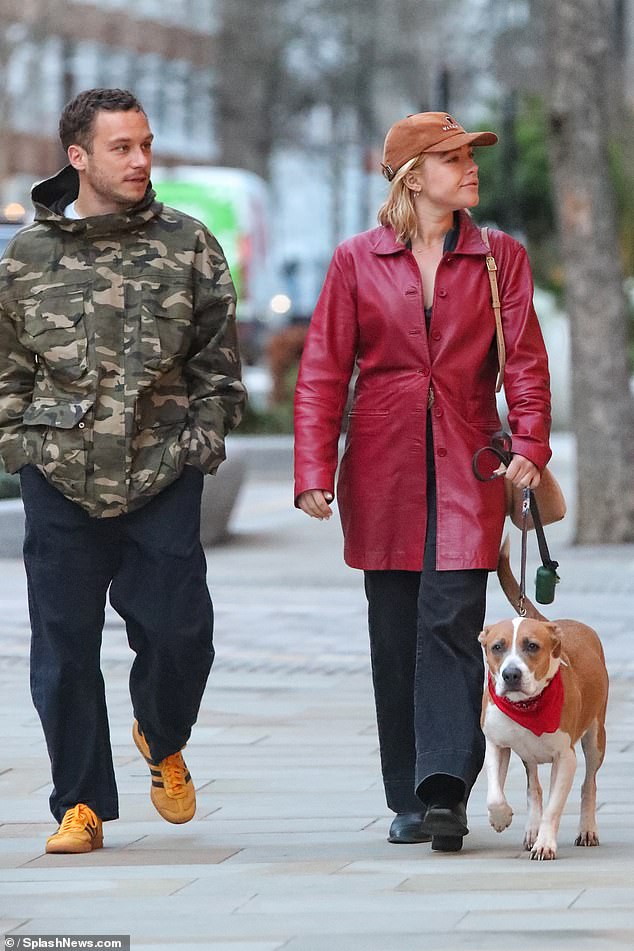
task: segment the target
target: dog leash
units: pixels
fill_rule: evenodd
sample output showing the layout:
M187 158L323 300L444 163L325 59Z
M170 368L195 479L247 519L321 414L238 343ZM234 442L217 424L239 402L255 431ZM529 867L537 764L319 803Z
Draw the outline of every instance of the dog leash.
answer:
M535 529L542 565L538 567L536 575L536 600L542 604L550 604L554 601L555 587L560 581L557 571L559 563L551 558L549 551L537 502L533 491L526 487L522 492L522 531L519 611L520 617L526 614L526 567L528 524L528 516L530 511ZM503 430L494 434L490 445L477 450L472 459L472 469L477 479L484 482L493 480L503 474L482 475L478 467L480 456L484 453L491 453L507 467L512 459L512 443L511 436Z
M528 516L530 508L531 492L529 488L522 489L522 521L521 554L520 591L518 601L518 615L522 617L526 616L526 572L527 550L528 524Z

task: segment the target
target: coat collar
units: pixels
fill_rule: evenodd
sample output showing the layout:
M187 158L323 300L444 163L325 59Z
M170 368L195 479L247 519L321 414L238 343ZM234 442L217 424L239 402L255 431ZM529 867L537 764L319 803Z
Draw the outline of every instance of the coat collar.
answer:
M475 255L486 256L488 252L483 241L479 229L468 212L461 210L459 214L460 220L460 228L458 242L452 254L459 255ZM371 249L372 253L383 256L400 253L407 250L406 245L397 239L392 227L382 226L371 231Z

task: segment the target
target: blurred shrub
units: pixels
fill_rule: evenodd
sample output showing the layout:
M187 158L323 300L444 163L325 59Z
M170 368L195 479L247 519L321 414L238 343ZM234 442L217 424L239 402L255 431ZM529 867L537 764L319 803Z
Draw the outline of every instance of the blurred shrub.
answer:
M273 406L279 406L291 400L294 391L298 368L308 329L308 322L290 324L271 336L267 345L267 355L272 378L271 402Z
M548 159L546 117L542 100L533 94L518 98L515 115L504 120L499 115L483 120L483 128L492 125L500 130L500 144L494 148L478 149L476 157L480 168L481 198L477 213L478 220L493 222L503 230L516 234L527 244L536 283L557 292L561 291L561 271L558 247L552 183Z
M609 143L610 166L615 190L615 195L619 217L620 240L622 257L625 274L630 277L634 276L634 116L628 115L620 130L619 138Z
M293 403L291 399L284 403L270 408L264 411L256 409L248 405L238 430L239 435L262 435L291 434L293 430Z
M15 498L20 498L20 483L17 474L12 475L5 472L2 461L0 459L0 499Z
M272 335L268 342L266 350L272 381L270 404L266 410L258 410L249 404L238 431L243 434L288 434L293 432L293 399L299 365L308 327L307 321L288 325Z
M497 147L477 149L477 157L481 179L481 199L477 214L479 220L492 222L510 233L515 233L527 244L536 283L561 295L563 288L563 276L557 231L553 186L549 163L546 114L543 100L537 95L518 96L514 116L495 114L484 119L481 128L493 127L500 130L500 142ZM618 212L621 250L625 275L634 276L634 117L626 114L619 128L618 137L609 142L610 165Z

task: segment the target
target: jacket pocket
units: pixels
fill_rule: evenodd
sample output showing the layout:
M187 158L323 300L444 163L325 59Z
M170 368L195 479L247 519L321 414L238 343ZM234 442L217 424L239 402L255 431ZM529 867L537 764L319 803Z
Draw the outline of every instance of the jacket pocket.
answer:
M35 353L39 361L44 364L52 375L70 380L76 380L85 374L88 368L88 343L85 316L85 303L88 290L88 284L69 284L62 286L47 288L21 301L24 323L25 345Z
M468 398L466 402L466 415L467 421L479 427L486 428L493 427L494 430L500 427L500 423L495 396L491 395L486 397L479 397Z
M95 402L92 398L75 401L61 401L54 398L35 398L32 404L28 407L23 415L23 424L29 426L42 426L58 428L62 430L69 430L76 426L82 430L86 428L84 418Z
M189 402L184 384L175 384L139 394L135 406L135 431L131 444L132 466L131 483L134 494L146 494L156 482L157 490L165 480L170 481L182 470L186 454L188 438L187 422Z
M170 483L182 470L185 463L189 433L184 422L176 425L159 425L139 431L134 438L131 445L132 457L132 470L130 476L132 498L157 492L165 485Z
M187 354L193 338L193 309L191 284L187 281L173 282L168 278L166 282L143 280L143 295L141 305L141 343L144 365L151 369L166 370L183 360Z
M92 425L87 418L92 411L93 399L87 399L75 402L64 402L47 398L38 398L28 407L23 416L23 423L25 427L25 449L30 461L38 467L68 498L82 497L86 482L87 446L92 437Z

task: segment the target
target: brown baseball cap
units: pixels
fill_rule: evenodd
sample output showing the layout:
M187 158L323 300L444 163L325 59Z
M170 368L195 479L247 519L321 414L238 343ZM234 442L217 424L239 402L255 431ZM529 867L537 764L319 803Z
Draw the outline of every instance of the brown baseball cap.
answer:
M454 150L466 144L477 146L495 145L499 138L495 133L486 131L469 133L448 114L440 112L425 112L410 115L394 124L389 130L385 138L382 167L384 176L390 181L404 164L413 158L425 152L441 152Z

